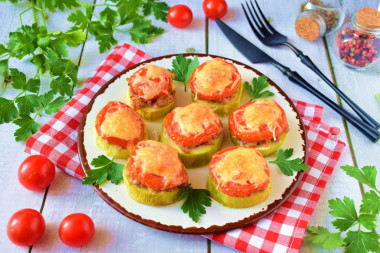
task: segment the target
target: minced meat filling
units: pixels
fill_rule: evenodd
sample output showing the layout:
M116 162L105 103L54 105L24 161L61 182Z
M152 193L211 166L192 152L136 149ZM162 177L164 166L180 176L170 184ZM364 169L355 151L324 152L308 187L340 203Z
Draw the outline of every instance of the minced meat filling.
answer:
M276 140L273 138L264 140L256 141L246 141L239 139L241 138L234 137L239 141L240 145L251 148L254 148L260 145L262 145L266 147L272 142L280 142L281 140L282 133L286 132L288 130L288 126L279 136L276 136Z
M130 183L139 187L144 187L148 189L148 190L154 192L158 192L154 190L149 188L143 184L137 179L131 176L129 176L130 180L129 181ZM186 183L188 182L184 183L183 184L170 189L162 190L163 191L169 191L179 188L186 188L188 184Z
M229 102L234 99L237 93L237 91L235 92L231 95L227 97L223 98L219 100L209 100L201 99L204 100L210 103L221 104L223 105L231 103Z
M135 110L142 109L140 108L152 107L156 108L163 107L175 100L175 92L170 86L170 90L169 93L153 99L147 100L144 99L138 96L139 95L132 90L134 89L129 89L131 94L130 96L131 98L131 107Z
M197 145L188 146L184 146L180 144L176 143L181 150L186 153L190 153L192 150L193 149L202 145L213 145L215 140L222 136L223 136L223 128L221 127L218 133L214 135L214 137L207 141Z

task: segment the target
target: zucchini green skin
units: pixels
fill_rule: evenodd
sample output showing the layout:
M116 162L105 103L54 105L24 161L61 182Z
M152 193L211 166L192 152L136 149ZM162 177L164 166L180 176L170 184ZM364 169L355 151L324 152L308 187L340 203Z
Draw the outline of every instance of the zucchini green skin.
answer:
M161 107L149 107L138 109L137 112L142 116L144 120L151 121L153 121L157 119L162 118L168 113L175 107L175 101L172 101L172 102L165 106ZM131 101L129 93L128 94L126 100L126 104L130 106L131 106ZM174 84L173 87L175 87Z
M269 196L271 192L272 187L271 180L270 180L266 189L262 191L258 191L248 196L241 197L231 196L228 195L224 193L218 189L217 188L211 176L209 175L208 177L206 189L209 190L212 198L217 201L224 206L231 208L247 208L258 204L266 200Z
M177 202L180 196L185 188L181 187L176 188L171 190L157 191L151 190L144 186L135 185L130 182L130 177L123 170L123 180L127 191L130 197L136 201L143 204L154 206L159 206L172 204ZM124 170L127 169L125 165Z
M102 150L105 155L115 157L113 158L125 159L129 158L132 148L129 149L125 148L120 148L115 146L115 145L107 143L107 142L100 137L95 128L95 137L96 145ZM142 140L147 140L148 138L148 133L146 127L145 130L145 134Z
M235 97L227 104L221 104L217 102L213 102L199 98L195 99L195 95L196 94L192 93L192 101L197 102L208 105L208 106L212 108L218 116L222 117L230 115L232 111L239 107L241 103L241 100L243 91L243 87L242 83L240 83L237 89Z
M223 135L215 140L213 145L202 145L193 149L190 153L186 153L182 151L174 141L168 136L167 132L163 125L162 128L159 140L162 142L167 144L176 149L178 152L179 157L183 163L186 168L200 167L208 164L214 154L219 151L223 143Z
M281 138L280 141L272 141L267 145L263 144L256 147L253 148L257 150L265 157L266 156L268 156L278 151L285 141L286 137L287 137L288 131L287 131L278 136ZM243 146L237 138L231 133L230 134L231 140L234 145L237 146Z

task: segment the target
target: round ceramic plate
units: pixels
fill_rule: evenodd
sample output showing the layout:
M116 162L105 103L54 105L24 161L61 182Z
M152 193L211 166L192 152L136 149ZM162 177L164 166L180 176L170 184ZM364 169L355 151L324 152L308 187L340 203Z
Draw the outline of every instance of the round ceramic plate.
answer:
M281 173L276 165L269 163L273 187L270 195L267 200L250 208L236 209L226 208L213 199L211 207L206 207L206 212L196 224L188 215L182 212L181 207L182 201L171 205L158 207L141 204L131 199L127 193L123 182L117 185L107 181L99 186L93 186L94 190L98 193L100 197L115 209L129 218L145 225L167 231L182 233L212 233L242 226L259 219L273 211L287 199L295 189L301 178L301 172L292 176L287 176ZM126 78L130 76L138 69L148 64L152 64L172 70L172 61L176 55L170 55L149 60L127 69L103 86L97 93L89 104L84 114L80 127L78 141L80 159L84 170L93 169L89 162L103 153L95 144L94 122L97 114L109 101L120 101L125 102L127 94L127 86ZM295 107L289 98L279 87L270 80L269 90L275 93L274 100L284 108L287 116L290 131L282 149L294 148L293 158L301 158L305 161L307 157L306 136L303 124ZM195 188L205 188L208 174L208 166L188 170L189 182ZM252 78L263 75L249 66L229 59L224 59L236 66L242 77L243 82L251 82ZM176 82L177 89L175 102L177 106L183 106L191 103L191 95L189 89L185 92L183 83ZM154 122L146 122L150 139L158 140L162 122L162 119ZM224 128L224 139L223 148L232 146L227 123L228 117L221 118ZM185 54L186 58L198 56L200 64L217 56L197 54ZM244 90L242 104L250 100L248 93ZM276 159L275 155L265 158L269 161ZM118 163L125 164L126 160L118 159Z

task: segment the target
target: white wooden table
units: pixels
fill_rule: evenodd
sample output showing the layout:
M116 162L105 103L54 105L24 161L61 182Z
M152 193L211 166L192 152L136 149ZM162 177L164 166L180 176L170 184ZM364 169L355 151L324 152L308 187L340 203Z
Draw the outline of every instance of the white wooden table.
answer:
M30 208L41 210L47 224L46 232L41 241L32 248L32 252L69 252L73 251L114 252L234 252L230 248L209 241L201 236L176 234L153 229L140 224L126 218L107 205L89 186L84 186L77 180L58 170L56 176L47 192L32 192L25 189L19 184L17 177L18 166L28 155L23 152L24 144L15 142L13 136L16 126L12 124L2 124L0 128L0 166L1 172L0 183L1 187L0 224L0 252L25 252L30 249L13 245L8 239L6 233L6 225L11 215L19 209ZM317 99L292 83L270 64L251 64L227 40L213 21L205 19L200 1L182 0L192 9L194 16L193 22L187 29L176 29L165 23L157 22L167 31L149 44L141 45L132 43L128 34L117 34L118 43L129 43L155 57L167 54L184 53L191 47L198 53L209 53L230 58L249 64L268 76L282 88L290 97L324 106L323 123L341 128L340 138L347 145L310 221L309 225L322 225L332 229L331 218L328 213L328 199L346 196L353 198L358 206L362 196L361 187L357 181L345 175L339 167L345 164L362 166L374 165L380 170L380 143L374 144L349 124L345 125L343 119ZM265 14L273 20L272 25L278 30L289 37L292 42L309 56L330 79L334 74L338 86L351 98L360 105L376 119L380 122L380 105L373 94L380 93L380 64L365 72L358 72L344 67L332 56L333 37L327 37L327 44L321 39L314 42L306 42L298 38L293 28L299 4L304 1L259 0ZM300 63L299 59L288 49L283 47L271 48L265 46L257 40L249 28L240 6L240 1L228 0L229 10L223 20L270 55L300 73L311 83L334 101L340 101L332 90L311 71ZM60 222L67 214L82 212L92 217L96 225L96 232L92 241L82 248L71 248L64 245L59 239L58 228ZM79 68L79 78L86 79L109 52L99 55L95 39L91 37L83 45L84 49ZM6 41L8 33L20 26L18 16L26 5L17 6L7 3L0 3L0 42ZM346 0L349 15L363 7L378 8L379 0ZM50 29L67 29L71 24L65 21L69 12L51 14L48 24ZM31 65L25 62L11 62L11 66L19 68L28 73ZM303 243L301 252L314 252L322 249L308 243ZM71 59L79 60L81 46L70 50ZM32 22L31 16L24 15L24 23ZM169 0L168 5L175 5L179 1ZM11 96L13 92L7 91L4 96ZM50 117L44 117L41 122L46 122ZM380 175L376 183L380 186ZM349 107L343 103L344 108Z

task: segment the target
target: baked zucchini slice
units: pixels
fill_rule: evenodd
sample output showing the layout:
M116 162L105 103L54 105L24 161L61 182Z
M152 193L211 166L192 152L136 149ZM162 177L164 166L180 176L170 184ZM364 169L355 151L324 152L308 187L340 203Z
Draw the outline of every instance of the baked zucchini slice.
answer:
M158 206L167 205L172 204L177 202L184 189L183 187L178 187L171 190L157 191L151 190L144 186L135 185L130 182L130 178L123 170L123 180L127 191L130 197L136 201L147 205ZM125 165L124 170L127 169Z
M105 155L115 157L113 158L125 159L129 158L130 154L130 151L133 149L121 148L116 146L108 143L100 137L95 128L95 138L97 147L101 149ZM145 129L145 135L143 139L143 140L147 140L148 138L148 133L146 127Z
M243 91L243 87L242 83L240 83L235 94L235 97L227 104L221 104L217 102L214 102L202 99L196 98L194 93L192 93L192 101L205 104L212 108L218 116L222 117L227 116L234 110L240 106Z
M210 191L211 198L212 198L217 201L224 206L231 208L245 208L253 206L258 204L266 200L269 196L271 192L272 185L270 179L266 189L262 191L258 191L248 196L247 196L242 197L230 196L224 193L218 189L217 188L211 176L209 175L208 177L206 189Z
M181 150L178 146L168 135L164 126L162 128L159 140L162 142L167 144L174 148L178 151L179 158L180 158L186 168L190 168L199 167L206 165L210 161L212 156L218 151L219 151L223 143L223 135L215 140L214 139L214 144L210 145L202 145L193 149L190 153L186 153Z
M142 116L144 120L151 121L153 121L157 119L162 118L168 113L175 107L175 101L172 101L172 102L165 106L161 107L149 107L138 109L137 112ZM126 100L126 104L130 106L132 106L131 100L130 97L130 88L128 87L129 92L128 92ZM173 83L172 89L175 91L176 87Z
M253 148L257 150L265 157L266 156L268 156L278 151L285 141L286 138L289 131L286 131L279 136L280 140L278 141L272 141L267 145L263 144L259 145L256 147ZM234 145L237 146L244 146L242 145L241 145L239 140L231 133L230 134L231 140Z

